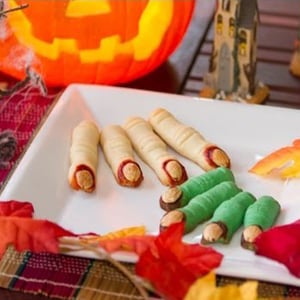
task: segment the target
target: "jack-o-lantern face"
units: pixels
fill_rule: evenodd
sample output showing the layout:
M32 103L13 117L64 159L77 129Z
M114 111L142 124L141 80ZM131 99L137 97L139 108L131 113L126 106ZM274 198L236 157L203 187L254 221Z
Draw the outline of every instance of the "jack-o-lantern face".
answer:
M7 24L12 33L0 41L0 47L5 47L6 51L0 51L0 55L9 54L17 47L20 56L28 57L28 51L33 54L32 64L39 68L48 84L64 85L74 82L82 82L111 83L125 82L149 72L163 62L174 49L182 38L190 18L193 8L194 0L140 0L136 1L125 0L28 0L29 7L9 14ZM5 61L0 64L0 69L7 71L13 75L18 74L11 66L6 66ZM10 9L21 5L21 0L7 0ZM64 70L58 74L58 68ZM11 49L7 48L10 43ZM78 72L74 71L78 67Z

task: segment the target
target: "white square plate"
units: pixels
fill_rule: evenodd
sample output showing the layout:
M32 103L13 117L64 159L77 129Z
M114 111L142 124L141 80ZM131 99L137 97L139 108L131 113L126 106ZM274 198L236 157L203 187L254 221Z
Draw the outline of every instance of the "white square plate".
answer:
M31 202L35 208L35 217L50 220L78 234L92 232L101 234L131 226L145 225L149 233L158 233L159 222L164 212L159 206L159 197L166 187L162 186L151 169L139 160L144 173L145 178L141 186L135 189L122 187L117 184L100 150L97 185L96 191L91 194L72 190L68 184L69 154L72 130L83 119L94 119L100 128L108 124L123 124L126 118L136 115L147 118L152 110L158 107L163 107L167 109L183 122L199 130L204 137L222 147L230 156L235 177L239 186L258 197L264 194L272 195L281 202L282 212L276 224L285 224L300 218L300 183L298 179L287 181L259 177L248 173L248 169L260 158L274 150L292 143L295 138L299 138L300 118L300 111L296 110L194 98L183 96L104 86L74 84L69 86L62 95L30 146L6 185L1 195L2 200L12 199ZM212 245L225 256L221 265L216 271L218 274L232 276L251 278L300 286L300 280L290 274L286 268L278 263L256 255L240 246L241 229L234 236L229 245ZM190 177L204 173L199 167L173 152L185 166ZM199 242L203 226L201 225L191 233L184 237L187 242ZM119 259L131 261L133 257L124 255Z

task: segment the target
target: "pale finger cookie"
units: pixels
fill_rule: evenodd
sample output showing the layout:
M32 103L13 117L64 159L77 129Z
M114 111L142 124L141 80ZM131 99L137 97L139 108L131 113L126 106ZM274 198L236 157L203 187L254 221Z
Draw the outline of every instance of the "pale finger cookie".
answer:
M117 125L108 125L102 129L100 137L100 142L106 159L118 183L123 186L136 187L140 185L143 179L143 174L141 169L139 165L136 161L134 157L134 152L133 147L129 138L125 130L121 126Z
M131 141L135 150L145 163L147 163L155 172L162 184L168 186L172 186L180 184L187 180L187 174L183 165L179 162L177 158L173 156L168 152L167 145L154 133L150 124L141 117L132 117L127 120L123 126Z
M230 168L230 159L226 152L216 145L206 140L197 130L182 123L178 120L168 111L162 108L158 108L150 114L149 121L155 132L170 146L179 153L197 164L206 171L221 166Z
M82 190L88 192L93 192L96 186L96 173L98 161L99 130L96 124L92 121L84 120L77 125L73 130L72 134L70 152L70 162L71 164L69 169L68 178L71 187L76 190Z

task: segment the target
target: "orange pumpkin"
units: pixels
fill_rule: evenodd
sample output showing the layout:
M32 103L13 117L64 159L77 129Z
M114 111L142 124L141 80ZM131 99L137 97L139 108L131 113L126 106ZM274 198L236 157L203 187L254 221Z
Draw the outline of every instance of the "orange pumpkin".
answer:
M7 9L15 8L25 2L29 4L27 8L9 13L4 23L5 29L0 36L0 70L19 79L24 77L25 67L29 65L41 74L48 85L64 86L74 82L108 84L114 84L127 82L147 74L164 62L179 44L186 30L192 14L195 0L51 0L6 0Z

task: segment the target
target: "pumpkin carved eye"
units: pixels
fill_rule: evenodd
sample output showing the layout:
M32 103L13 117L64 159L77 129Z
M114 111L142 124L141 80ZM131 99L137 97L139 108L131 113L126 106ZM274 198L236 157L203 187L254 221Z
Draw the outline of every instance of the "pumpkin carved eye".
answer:
M71 0L68 4L66 12L66 16L69 17L79 17L97 15L106 14L110 13L111 9L110 6L109 1L105 0L89 0L88 6L86 0Z

